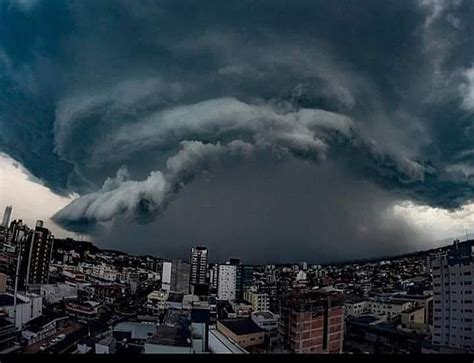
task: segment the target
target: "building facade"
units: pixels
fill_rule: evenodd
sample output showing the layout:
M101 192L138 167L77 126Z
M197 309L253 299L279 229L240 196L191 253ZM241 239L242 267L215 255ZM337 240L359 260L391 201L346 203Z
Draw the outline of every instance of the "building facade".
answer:
M43 227L39 220L35 229L30 231L22 244L21 261L19 275L19 284L20 288L24 288L34 284L47 284L49 277L49 268L54 241L54 237L48 229Z
M343 345L343 330L344 318L342 303L337 298L316 292L292 292L283 296L280 301L280 323L279 332L282 339L284 347L295 353L341 353Z
M452 247L432 261L433 285L434 298L433 303L433 333L432 344L436 346L445 347L468 352L474 352L474 291L473 287L474 265L473 261L474 251L474 240L462 242L456 241Z
M217 294L218 300L235 300L236 298L237 271L238 266L234 265L226 264L224 265L219 265Z
M5 209L2 221L2 226L6 228L8 228L10 219L11 218L12 206L7 206Z
M264 311L269 310L270 306L270 299L269 295L265 292L259 292L256 287L251 287L253 288L247 289L244 293L244 300L248 301L251 304L254 311Z
M206 247L197 246L197 247L192 248L190 261L191 265L190 281L192 293L197 295L204 294L206 289L207 283L207 273L208 255L208 251Z

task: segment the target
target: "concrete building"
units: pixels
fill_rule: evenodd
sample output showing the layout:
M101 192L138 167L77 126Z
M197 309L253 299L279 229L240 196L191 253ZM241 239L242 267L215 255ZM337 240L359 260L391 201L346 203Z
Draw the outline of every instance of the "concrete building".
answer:
M231 340L221 333L215 328L210 328L209 333L209 341L208 348L210 353L217 354L247 354L249 352L235 342Z
M219 265L217 294L218 300L235 300L236 298L237 271L237 265L224 264L226 265Z
M163 262L162 277L162 287L161 285L162 290L167 291L171 291L171 277L172 263L170 262Z
M95 344L95 354L114 354L116 351L116 339L112 337L109 336L104 338Z
M351 296L346 298L345 299L344 303L345 309L345 317L349 317L350 316L354 317L358 317L368 312L369 310L369 301L366 299L360 298L356 296Z
M383 318L383 319L388 320L394 319L400 315L404 311L409 309L413 307L414 305L413 301L387 299L375 298L368 301L368 308L369 312Z
M14 322L17 330L21 330L27 323L42 315L42 297L38 295L30 293L23 295L17 294L17 298L16 305L17 303L16 314L15 311L15 306L14 295L7 293L0 294L0 310L6 317L6 319L13 323Z
M241 347L246 348L261 345L264 343L264 330L257 326L251 319L247 318L248 319L242 319L220 320L217 321L217 330L225 336L235 342Z
M155 333L144 345L144 353L147 354L192 354L193 352L191 329L190 328L191 322L187 314L177 311L173 311L167 313L162 324L159 325Z
M152 291L147 297L147 302L146 307L154 313L159 313L165 309L166 307L166 301L168 300L169 292L170 291L162 290L160 291Z
M64 300L69 299L73 299L77 298L78 294L78 290L77 286L65 283L59 283L55 284L40 285L40 294L43 298L44 304L51 304L58 303Z
M40 316L32 320L28 323L26 328L22 331L22 335L26 340L28 345L34 344L52 336L58 332L58 329L62 327L64 323L68 318L66 315L49 312L48 313Z
M244 300L249 302L251 304L254 311L264 311L269 310L270 306L270 298L267 292L259 292L257 288L258 287L250 287L252 288L246 290L244 293Z
M191 293L197 295L206 295L208 288L207 277L208 255L208 251L206 247L197 246L197 247L192 248L190 260L191 266L191 274L190 279L191 289Z
M30 231L22 244L21 261L19 275L19 287L24 288L33 284L47 284L49 277L49 268L54 241L54 237L48 229L43 227L39 220L35 229Z
M2 221L2 226L6 228L10 227L9 226L9 222L11 217L12 210L12 206L7 206L5 209Z
M422 306L416 306L401 313L401 323L404 328L412 329L416 330L420 330L426 327L425 320L425 308Z
M142 341L143 343L151 337L156 331L157 325L153 322L149 323L129 321L123 321L114 326L113 331L113 336L119 341L123 341L123 339L138 341Z
M434 297L433 302L434 313L433 320L433 334L432 343L434 348L445 351L451 349L455 351L474 352L474 290L473 286L474 266L474 239L463 242L455 242L444 254L440 254L436 259L432 260L433 286Z
M344 321L342 301L339 296L322 293L315 291L294 291L281 297L280 304L280 325L279 329L283 342L285 348L295 353L341 353L343 345L343 327Z
M178 260L174 260L171 262L163 262L162 277L161 275L162 283L162 290L168 291L179 292L184 294L188 294L190 290L190 266L188 263Z
M275 331L278 329L279 323L279 315L275 314L270 311L256 311L251 313L251 318L254 323L262 329L266 331Z

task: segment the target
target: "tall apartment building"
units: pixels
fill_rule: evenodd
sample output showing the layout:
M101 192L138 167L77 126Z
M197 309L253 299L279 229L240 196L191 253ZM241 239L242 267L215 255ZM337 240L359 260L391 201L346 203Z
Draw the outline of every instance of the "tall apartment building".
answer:
M10 227L9 226L9 222L11 217L12 207L13 206L7 206L5 209L2 221L2 226L6 228Z
M335 295L313 291L293 291L280 297L280 310L279 308L280 321L279 332L285 347L295 353L341 353L343 345L343 326L344 322L342 300Z
M185 294L189 294L190 290L190 272L191 268L189 263L183 261L177 260L173 260L172 264L171 275L171 291L179 292Z
M54 237L48 229L42 226L42 221L38 221L35 229L28 232L28 235L22 243L21 259L19 275L19 284L20 288L24 288L32 284L44 284L48 283L49 273L49 268L54 241Z
M217 298L220 300L236 300L237 280L237 273L238 265L224 264L219 266L218 271L218 275Z
M217 290L218 280L218 271L219 265L217 264L209 264L209 272L208 270L209 276L209 284L210 288L216 291Z
M197 246L197 247L192 248L190 261L191 265L191 270L190 281L192 292L197 295L206 294L208 289L207 276L208 252L207 247L201 247Z
M435 350L454 352L459 351L474 352L474 288L473 284L474 268L474 239L463 242L455 241L453 245L443 253L439 253L431 262L433 278L433 291L434 295L433 302L433 332L432 343Z

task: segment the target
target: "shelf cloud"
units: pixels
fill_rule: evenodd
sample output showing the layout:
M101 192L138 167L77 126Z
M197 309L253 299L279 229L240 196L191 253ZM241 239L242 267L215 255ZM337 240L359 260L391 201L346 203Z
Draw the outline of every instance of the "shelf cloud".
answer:
M298 173L319 179L306 194L320 199L323 189L326 203L341 199L339 207L347 212L334 214L334 223L318 224L318 232L294 227L294 239L321 245L334 224L345 228L344 238L366 232L357 245L397 247L400 240L415 245L423 238L405 221L387 212L398 201L425 205L449 211L459 210L471 202L474 170L473 133L474 85L473 28L474 3L460 0L378 1L357 2L297 1L288 6L288 1L278 0L268 3L249 0L235 2L205 1L75 1L71 2L8 0L0 2L0 151L21 163L28 172L59 196L80 195L52 217L64 229L94 233L103 242L113 226L127 220L130 236L147 228L168 243L177 237L170 227L177 224L170 216L178 210L199 214L194 198L213 200L218 180L223 191L240 190L243 205L235 209L235 228L245 228L246 204L267 224L244 238L262 246L271 239L268 224L306 214L323 212L314 200L314 211L307 205L300 214L280 203L280 214L265 220L267 197L273 193L292 194L300 181ZM258 175L257 166L273 177L275 188L261 187L258 195L238 189ZM350 222L365 197L369 219L360 224ZM213 235L210 231L201 238L226 240L222 248L236 243L221 230ZM211 231L217 216L204 212L201 226ZM396 234L379 228L389 220L407 233ZM343 185L352 185L350 198L339 199ZM195 235L197 226L192 224L180 238ZM124 231L113 239L121 244L130 239ZM143 247L157 244L143 232ZM330 179L337 188L326 187L321 181ZM340 175L340 189L331 176ZM233 206L214 200L221 208ZM379 198L369 198L371 189Z

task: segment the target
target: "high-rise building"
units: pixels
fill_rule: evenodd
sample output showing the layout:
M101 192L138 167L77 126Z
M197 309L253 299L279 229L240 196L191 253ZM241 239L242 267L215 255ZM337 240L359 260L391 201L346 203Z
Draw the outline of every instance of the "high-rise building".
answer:
M240 277L241 291L244 292L252 286L253 286L254 278L253 273L254 275L255 267L252 265L241 265L241 275L240 273L241 279Z
M17 244L23 241L26 237L30 230L23 222L20 218L19 220L13 220L10 225L8 229L8 242L13 242L11 243Z
M161 285L162 290L169 291L171 290L171 277L172 263L170 262L163 262L163 264L161 276L161 280L162 286Z
M314 291L294 291L280 297L280 321L279 332L285 347L295 353L341 353L343 345L343 325L344 323L342 301L335 296Z
M9 226L9 222L11 217L12 207L13 206L7 206L5 209L2 221L2 226L6 228L10 227Z
M189 294L190 290L190 264L186 262L179 260L173 260L172 264L171 275L171 291L179 292L185 294Z
M206 294L208 289L207 278L208 251L206 247L197 246L197 247L192 248L191 255L191 273L190 280L192 292L197 295Z
M49 273L49 268L54 241L54 237L48 229L40 226L43 225L37 223L37 227L33 230L28 231L28 235L22 243L22 248L19 278L19 284L20 288L23 288L33 284L44 284L48 283Z
M236 281L235 290L236 288L235 299L238 300L243 300L244 296L243 295L243 291L242 276L243 278L242 271L242 266L240 263L240 259L236 258L230 258L228 264L237 266L236 267Z
M434 350L446 352L455 352L459 351L474 352L474 290L473 286L474 278L474 239L463 242L457 241L448 249L438 254L431 262L433 278L433 290L434 294L433 303L433 331L432 342Z
M163 262L162 275L162 290L181 293L188 294L190 289L189 287L190 277L190 265L187 263L180 260L174 260L171 262Z
M217 264L209 264L209 280L210 288L214 290L217 290L218 282L218 271L219 265Z
M229 264L225 264L219 265L218 274L217 299L222 300L236 300L237 278L237 273L238 265L233 265Z

